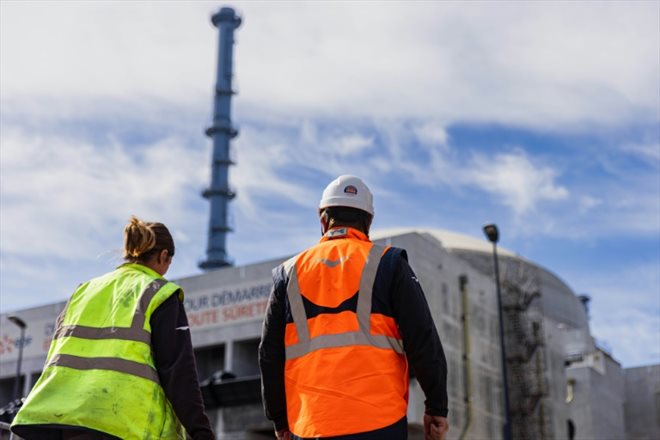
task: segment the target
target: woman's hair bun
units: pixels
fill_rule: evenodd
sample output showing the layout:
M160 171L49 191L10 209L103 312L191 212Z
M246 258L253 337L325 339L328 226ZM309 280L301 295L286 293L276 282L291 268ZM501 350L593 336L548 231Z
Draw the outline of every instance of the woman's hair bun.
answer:
M156 243L156 235L149 225L133 215L130 218L128 223L124 229L124 258L129 260L136 259L153 248Z

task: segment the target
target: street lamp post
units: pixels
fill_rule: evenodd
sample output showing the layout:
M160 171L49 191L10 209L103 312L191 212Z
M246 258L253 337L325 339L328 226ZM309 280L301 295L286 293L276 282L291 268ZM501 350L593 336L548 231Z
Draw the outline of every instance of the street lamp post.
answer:
M509 405L508 386L508 382L506 356L504 337L504 328L500 281L499 276L499 270L497 250L497 244L499 237L499 232L496 224L488 224L483 227L484 234L493 245L493 255L497 297L499 321L501 356L503 389L504 411L505 420L503 428L503 436L504 440L511 440L512 436Z
M15 315L11 315L7 317L11 322L18 326L21 330L21 334L19 342L19 348L17 364L16 375L14 386L14 399L19 399L19 387L21 372L21 367L23 351L23 347L25 342L25 329L27 325L22 319Z

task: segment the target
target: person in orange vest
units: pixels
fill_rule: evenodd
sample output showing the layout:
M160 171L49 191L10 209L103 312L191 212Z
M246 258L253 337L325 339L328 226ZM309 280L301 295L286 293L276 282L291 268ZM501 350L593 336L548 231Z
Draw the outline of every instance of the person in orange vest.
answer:
M446 386L447 366L443 348L422 289L408 262L406 250L372 243L368 236L374 213L372 194L362 180L354 176L343 175L331 182L324 191L319 206L322 237L319 243L295 256L273 270L274 282L265 318L259 352L263 399L266 416L274 423L276 437L280 440L330 438L340 440L407 440L407 418L409 366L426 396L424 422L425 440L443 440L448 429L448 403Z

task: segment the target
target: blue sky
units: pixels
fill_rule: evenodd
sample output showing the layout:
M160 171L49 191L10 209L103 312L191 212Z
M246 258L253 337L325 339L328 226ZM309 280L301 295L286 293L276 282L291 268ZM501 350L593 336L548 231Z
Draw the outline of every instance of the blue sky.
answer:
M230 179L238 194L230 210L235 231L228 240L228 250L238 265L291 254L316 241L320 232L314 211L323 187L339 173L361 175L375 193L375 229L405 226L442 228L481 238L481 225L493 221L500 225L502 245L555 272L577 292L591 295L591 332L626 366L660 363L660 2L381 2L234 2L245 21L236 33L234 119L242 132L233 144ZM131 214L166 223L175 234L178 254L169 275L173 279L198 273L197 262L204 258L209 204L198 195L209 182L211 142L202 135L211 118L217 38L208 16L225 4L213 2L1 2L0 67L0 308L5 312L66 299L77 283L119 264L123 225Z

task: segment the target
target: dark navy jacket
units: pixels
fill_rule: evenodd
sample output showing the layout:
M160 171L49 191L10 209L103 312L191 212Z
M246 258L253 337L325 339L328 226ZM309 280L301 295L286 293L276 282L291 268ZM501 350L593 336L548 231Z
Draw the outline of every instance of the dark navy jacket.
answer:
M426 396L425 405L427 414L446 417L448 410L447 387L446 388L447 366L443 349L425 297L417 278L408 263L405 250L392 247L384 254L379 266L374 284L372 304L372 313L380 313L394 318L399 328L406 356L412 372L420 384ZM285 355L284 337L286 324L293 322L287 296L288 278L281 264L273 270L273 285L263 329L262 339L259 349L259 360L262 376L262 397L267 418L273 421L277 430L288 428L284 379Z

